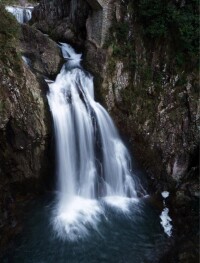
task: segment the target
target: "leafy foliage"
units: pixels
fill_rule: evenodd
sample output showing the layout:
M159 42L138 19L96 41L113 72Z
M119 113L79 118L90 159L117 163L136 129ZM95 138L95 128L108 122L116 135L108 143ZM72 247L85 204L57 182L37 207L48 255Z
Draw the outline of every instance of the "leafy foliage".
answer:
M188 52L192 54L198 51L199 26L198 15L198 0L175 1L159 0L137 0L132 4L135 6L138 20L143 26L143 34L150 39L166 38L173 35L173 41L177 47L183 51Z
M124 0L122 4L123 6L123 19L119 22L113 22L110 32L109 38L107 42L107 46L112 46L113 52L113 56L124 60L131 70L139 66L136 65L135 50L135 45L138 32L143 36L143 41L148 51L150 55L152 50L155 50L155 46L163 47L167 44L168 48L168 57L172 59L175 67L184 69L182 68L187 65L189 71L189 65L193 66L197 64L199 52L199 32L198 9L198 0L149 0ZM137 27L135 31L134 27Z
M126 21L118 23L117 21L113 21L112 28L111 26L109 38L107 40L105 44L105 47L111 46L112 48L112 53L113 57L117 58L122 59L127 62L126 65L130 68L135 67L135 50L133 46L134 41L133 40L133 36L131 32L130 25L128 21ZM111 67L114 71L114 64L112 60Z

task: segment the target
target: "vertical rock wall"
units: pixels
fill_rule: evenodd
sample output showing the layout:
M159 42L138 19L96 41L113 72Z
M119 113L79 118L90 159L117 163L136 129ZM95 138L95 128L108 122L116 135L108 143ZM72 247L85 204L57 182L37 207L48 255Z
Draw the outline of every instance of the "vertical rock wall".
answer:
M50 115L46 96L47 86L42 76L45 75L51 77L59 72L61 60L60 51L56 43L40 32L26 25L20 26L12 15L7 12L0 3L0 105L0 242L1 252L19 228L18 213L18 205L25 202L32 194L37 194L46 190L48 182L52 180L52 175L53 168L51 164L50 153L51 128L50 119ZM52 67L52 57L55 61Z
M171 216L173 220L175 247L168 255L164 257L162 262L196 262L198 258L198 206L200 194L199 183L199 131L200 123L198 60L198 40L197 1L133 1L126 0L113 2L113 9L115 13L108 36L102 48L90 42L85 44L85 67L95 75L95 94L109 111L122 134L129 138L129 144L132 148L133 155L146 171L149 185L153 186L153 193L167 190L171 193L168 201L172 211Z
M144 30L137 17L137 10L132 9L132 4L128 3L124 4L116 3L112 5L115 12L111 30L103 49L94 46L89 43L86 45L85 60L86 67L97 77L98 93L117 122L122 132L128 136L138 159L142 162L145 167L155 180L173 182L181 182L184 177L190 168L193 156L198 146L198 123L199 119L198 100L198 77L197 62L188 55L187 60L180 65L177 62L177 53L181 46L177 48L172 41L173 37L173 32L170 33L168 38L147 39L143 34Z

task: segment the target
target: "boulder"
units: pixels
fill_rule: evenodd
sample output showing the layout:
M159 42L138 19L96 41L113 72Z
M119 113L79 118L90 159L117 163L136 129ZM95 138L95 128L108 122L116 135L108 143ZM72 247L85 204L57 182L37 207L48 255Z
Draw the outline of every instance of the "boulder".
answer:
M38 30L25 24L21 24L22 31L21 29L20 45L21 51L24 56L29 59L28 61L31 68L35 70L36 73L40 73L41 75L46 76L50 78L54 78L58 73L63 63L62 54L61 56L61 51L57 43L56 43L52 40L46 35L45 35Z

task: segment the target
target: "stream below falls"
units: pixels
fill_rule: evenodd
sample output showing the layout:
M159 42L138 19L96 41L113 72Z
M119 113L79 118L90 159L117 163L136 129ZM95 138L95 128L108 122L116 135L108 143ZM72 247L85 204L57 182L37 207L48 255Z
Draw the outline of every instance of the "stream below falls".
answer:
M160 215L161 211L154 204L150 198L143 198L137 203L132 203L129 208L129 212L119 210L110 206L104 205L104 212L101 216L98 225L98 230L88 226L90 233L86 238L81 238L75 241L68 240L64 240L56 236L54 231L52 231L52 226L50 220L55 203L55 196L52 195L39 198L28 203L24 209L23 221L24 225L23 230L15 240L13 246L1 261L3 263L95 263L154 263L159 262L164 253L170 248L172 240L164 232L160 222Z

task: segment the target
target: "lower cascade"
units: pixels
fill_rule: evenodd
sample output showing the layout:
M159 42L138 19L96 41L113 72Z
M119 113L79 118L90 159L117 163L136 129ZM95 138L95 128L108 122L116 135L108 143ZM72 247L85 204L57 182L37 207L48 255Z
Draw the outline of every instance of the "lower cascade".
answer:
M88 227L96 228L106 206L110 206L127 212L129 208L130 203L137 201L136 187L131 166L131 159L128 151L121 140L117 131L109 115L103 107L98 103L94 99L93 77L87 72L83 70L80 64L81 60L81 55L76 53L70 45L61 43L62 52L66 62L63 66L61 71L54 82L49 84L48 102L52 113L55 132L57 164L58 190L58 200L53 215L53 225L59 237L73 239L83 237L88 234Z

